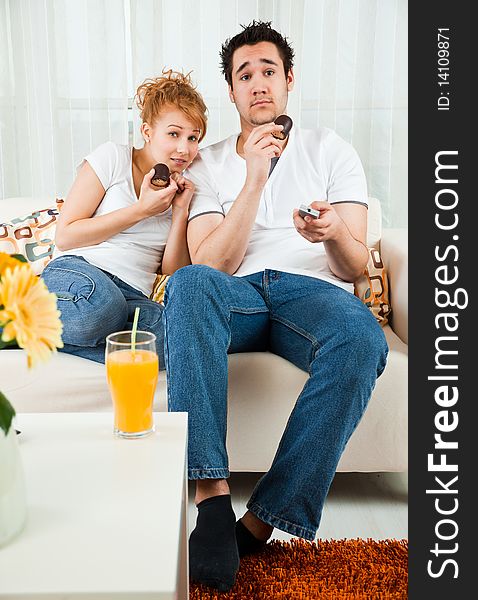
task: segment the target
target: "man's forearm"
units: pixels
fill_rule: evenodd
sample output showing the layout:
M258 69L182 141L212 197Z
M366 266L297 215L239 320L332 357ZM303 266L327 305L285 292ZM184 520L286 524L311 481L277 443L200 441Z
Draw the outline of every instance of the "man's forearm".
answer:
M236 272L240 265L246 252L253 226L255 221L262 189L261 187L246 184L221 224L204 239L192 257L192 262L196 264L204 264L230 274Z
M353 282L358 279L365 269L368 259L368 251L366 245L352 237L348 230L336 239L325 241L324 243L330 268L335 275L341 279L348 282Z

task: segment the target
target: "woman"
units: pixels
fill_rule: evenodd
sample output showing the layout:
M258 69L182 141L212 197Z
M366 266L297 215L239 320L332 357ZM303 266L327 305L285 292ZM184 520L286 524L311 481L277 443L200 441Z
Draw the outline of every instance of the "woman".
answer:
M138 328L156 334L160 368L164 368L161 305L148 299L157 273L171 273L190 263L186 239L186 230L189 206L194 190L193 184L181 175L198 154L198 145L206 133L206 107L202 98L192 85L189 75L168 71L158 78L146 81L137 89L136 100L141 113L141 132L145 142L143 148L138 149L110 142L101 145L82 161L77 176L62 208L56 232L56 249L54 257L42 274L48 289L57 294L63 325L63 351L104 363L105 338L110 333L131 328L135 308L140 307ZM156 163L166 163L171 173L169 185L164 190L152 184Z

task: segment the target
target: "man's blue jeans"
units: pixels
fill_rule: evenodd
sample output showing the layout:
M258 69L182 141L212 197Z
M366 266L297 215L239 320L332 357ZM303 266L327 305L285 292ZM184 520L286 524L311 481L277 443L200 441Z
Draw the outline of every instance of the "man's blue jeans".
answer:
M105 363L105 337L111 333L124 330L131 330L136 306L140 308L138 329L153 332L156 336L156 343L160 369L164 369L164 363L162 313L163 307L159 304L150 300L142 293L115 276L92 265L80 256L63 255L50 262L41 275L49 290L57 295L63 328L62 338L64 343L63 351L101 363Z
M292 411L271 468L259 481L247 506L259 519L291 534L311 540L315 538L325 500L340 457L349 438L356 427L366 407L377 378L385 367L388 349L383 332L370 311L352 294L332 284L310 277L269 270L243 277L234 277L206 266L194 265L179 269L168 282L163 315L169 410L189 412L189 479L229 478L228 459L226 450L228 353L268 350L285 358L310 375ZM274 398L268 398L271 418L274 419Z

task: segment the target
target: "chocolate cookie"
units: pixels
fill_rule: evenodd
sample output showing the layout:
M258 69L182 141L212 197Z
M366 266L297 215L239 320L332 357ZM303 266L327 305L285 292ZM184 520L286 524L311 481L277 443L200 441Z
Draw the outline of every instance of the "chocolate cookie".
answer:
M166 164L161 163L157 163L154 168L155 172L150 182L157 187L163 188L168 186L170 182L170 173L169 169Z
M277 131L272 132L272 135L277 139L283 140L287 138L292 127L293 123L292 119L286 115L280 115L275 119L274 123L278 125L283 125L283 130L279 132Z

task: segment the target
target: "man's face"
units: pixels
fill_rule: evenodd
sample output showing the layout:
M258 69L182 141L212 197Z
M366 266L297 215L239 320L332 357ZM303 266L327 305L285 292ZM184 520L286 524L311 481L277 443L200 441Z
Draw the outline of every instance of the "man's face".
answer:
M294 79L292 69L285 78L283 63L276 46L269 42L261 42L254 45L246 45L239 48L233 53L232 76L232 84L229 88L229 96L236 106L241 118L241 125L247 124L253 127L274 121L277 116L284 113L287 105L288 92L292 90Z

